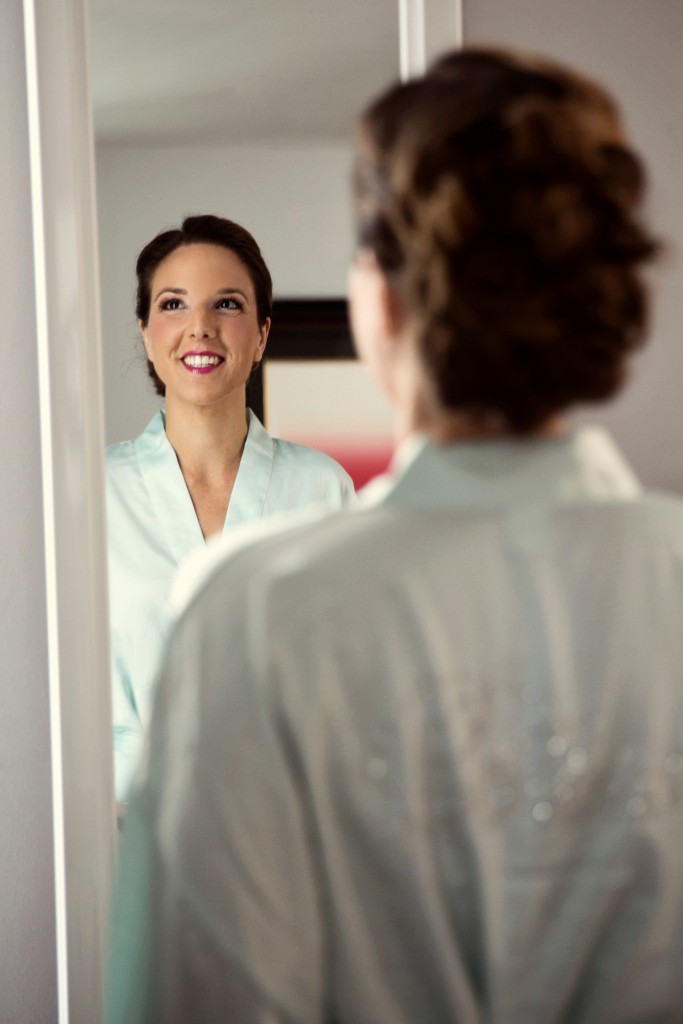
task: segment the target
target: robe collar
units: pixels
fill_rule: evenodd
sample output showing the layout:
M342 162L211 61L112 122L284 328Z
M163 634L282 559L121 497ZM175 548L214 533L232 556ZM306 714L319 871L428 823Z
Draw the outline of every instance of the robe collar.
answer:
M137 461L156 516L167 543L177 563L181 563L189 553L203 545L204 540L196 513L175 452L166 435L164 410L158 410L146 429L134 442ZM240 523L259 521L262 516L271 476L274 451L274 442L251 410L247 410L248 432L223 528L223 535Z
M361 493L361 504L387 503L406 506L430 508L458 507L480 509L588 501L633 500L642 493L639 482L607 433L598 427L580 427L559 438L488 441L436 445L417 435L408 439L397 451L387 474L370 483Z

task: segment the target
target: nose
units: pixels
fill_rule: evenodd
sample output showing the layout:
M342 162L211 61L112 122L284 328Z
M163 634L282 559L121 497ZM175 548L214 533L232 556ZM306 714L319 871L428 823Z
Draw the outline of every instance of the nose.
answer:
M197 339L214 337L216 332L214 318L211 311L201 307L194 309L189 328L190 337Z

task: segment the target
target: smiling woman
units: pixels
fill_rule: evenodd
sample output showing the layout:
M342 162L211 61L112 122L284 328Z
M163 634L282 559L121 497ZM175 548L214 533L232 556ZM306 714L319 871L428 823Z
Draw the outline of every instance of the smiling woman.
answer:
M167 407L176 401L205 406L230 399L240 401L240 393L252 371L262 358L270 325L269 316L260 321L254 286L243 263L233 252L212 244L194 244L181 247L168 256L155 272L152 282L152 299L148 315L140 324L152 378L158 392L165 394ZM165 282L183 281L184 287ZM189 388L195 381L200 387Z
M245 229L229 220L208 215L186 218L181 227L159 234L142 250L137 262L138 285L136 311L155 388L166 401L139 438L110 446L107 452L107 485L115 766L117 800L124 804L147 722L156 667L167 626L166 599L178 564L208 537L276 513L317 503L335 509L354 500L353 485L344 470L325 454L291 443L272 439L246 405L246 384L266 349L272 303L271 277L256 242Z
M237 398L252 370L262 357L270 323L269 318L259 324L254 291L248 273L238 257L229 251L214 245L195 244L178 249L164 261L154 275L152 286L154 296L147 321L141 325L145 347L157 383L163 381L167 407L176 401L205 406ZM183 282L184 288L163 282L176 280Z

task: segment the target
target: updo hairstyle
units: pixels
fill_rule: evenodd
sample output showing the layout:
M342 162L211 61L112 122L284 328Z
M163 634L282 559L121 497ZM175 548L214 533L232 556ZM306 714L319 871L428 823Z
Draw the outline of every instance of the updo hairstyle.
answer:
M552 415L577 403L603 400L615 393L624 381L626 357L643 342L648 304L641 269L658 248L636 216L645 185L642 163L626 142L615 104L600 86L554 63L501 51L465 50L442 57L422 79L393 87L369 107L360 123L354 174L358 246L371 251L404 303L426 372L441 406L480 417L494 416L515 434L534 431Z
M136 261L137 289L135 307L136 316L143 326L147 326L151 305L151 281L157 269L166 257L180 247L195 244L209 244L221 247L234 253L245 266L254 287L258 322L261 327L272 314L272 282L270 273L255 239L245 228L230 220L212 215L186 217L179 228L170 229L159 234L142 249ZM152 361L147 358L147 369L157 394L165 396L165 385L156 372Z

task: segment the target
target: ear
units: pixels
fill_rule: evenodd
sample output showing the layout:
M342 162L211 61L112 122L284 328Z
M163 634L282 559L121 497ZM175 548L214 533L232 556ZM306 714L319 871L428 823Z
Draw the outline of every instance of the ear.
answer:
M139 319L138 324L141 334L147 357L150 361L153 361L152 356L152 351L151 344L148 337L146 325Z
M265 350L271 326L271 318L266 318L263 324L259 326L260 338L254 359L256 363L260 362L262 360Z

